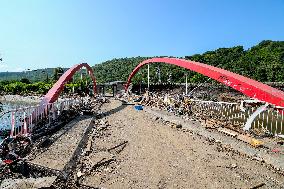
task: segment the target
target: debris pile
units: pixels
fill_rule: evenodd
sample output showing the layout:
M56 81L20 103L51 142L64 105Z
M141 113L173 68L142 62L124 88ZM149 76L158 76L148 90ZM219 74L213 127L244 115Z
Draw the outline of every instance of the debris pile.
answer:
M19 182L21 186L26 184L31 185L38 183L37 181L26 179L21 180L22 178L33 177L52 176L57 175L51 172L47 172L43 168L43 170L36 168L31 168L30 165L27 165L26 160L35 156L39 153L43 152L57 139L53 137L57 132L62 130L63 127L75 117L79 115L96 115L102 103L106 103L109 101L104 98L81 98L80 104L74 104L67 110L63 110L59 116L54 120L47 125L48 121L47 117L42 119L33 129L32 135L27 137L28 136L19 135L13 139L8 137L4 139L0 146L0 183L11 183L9 179L21 179L19 180L13 180L14 184Z
M242 124L237 122L234 123L229 119L225 116L222 116L221 114L214 111L206 111L199 106L201 105L191 100L190 96L185 96L182 94L177 94L165 92L166 91L160 92L149 92L147 91L144 95L140 96L138 95L134 95L123 98L129 102L133 101L134 103L139 104L150 107L156 109L167 111L183 118L187 120L199 120L206 128L211 129L215 129L221 127L225 127L243 133L242 127L241 129Z
M120 160L118 156L128 144L128 141L124 140L115 141L111 141L109 137L112 132L111 126L106 119L102 117L103 118L94 120L94 125L93 130L90 134L86 143L86 145L82 152L81 156L73 173L67 183L62 181L57 181L56 186L61 188L68 187L75 187L80 188L90 186L100 186L101 179L105 179L109 173L113 172L119 164Z

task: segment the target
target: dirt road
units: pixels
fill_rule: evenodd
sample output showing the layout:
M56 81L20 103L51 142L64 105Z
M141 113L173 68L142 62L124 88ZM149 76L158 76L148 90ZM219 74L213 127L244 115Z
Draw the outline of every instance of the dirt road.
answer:
M105 116L98 121L97 131L95 132L93 150L89 157L98 157L103 154L105 155L104 160L110 160L96 166L93 170L81 177L81 183L90 186L108 188L254 188L279 188L283 187L284 177L266 166L265 164L240 155L230 150L229 146L223 146L217 143L211 142L199 136L194 135L186 130L181 128L172 128L170 125L155 119L155 117L143 111L137 111L132 106L124 105L119 101L115 100L111 100L111 102L103 105L102 112L105 112ZM121 150L117 150L120 146Z

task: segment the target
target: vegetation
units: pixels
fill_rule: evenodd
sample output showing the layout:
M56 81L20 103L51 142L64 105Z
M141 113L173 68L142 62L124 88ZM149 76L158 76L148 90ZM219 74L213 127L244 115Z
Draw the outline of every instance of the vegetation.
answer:
M284 41L272 41L266 40L251 48L245 51L242 46L238 46L230 48L220 48L214 51L209 51L202 54L194 54L196 55L181 57L186 59L201 62L228 70L251 78L263 82L284 82ZM111 81L120 80L126 81L128 76L135 67L144 60L151 57L137 57L135 58L128 58L114 59L94 66L95 75L98 82L102 82L102 83ZM190 82L202 82L206 80L206 77L195 72L188 71L182 68L176 66L157 63L150 65L150 76L152 82L158 82L158 75L157 70L159 70L160 68L161 82L184 82L185 78L184 76L187 72ZM147 82L147 65L132 79L132 83Z
M220 48L214 51L209 51L202 54L197 54L190 56L180 57L190 60L201 62L228 70L254 79L263 82L283 82L284 78L284 41L272 41L266 40L247 50L240 46L229 48ZM42 94L46 93L54 83L62 74L67 68L54 68L41 69L25 72L0 72L0 92L16 94L31 92ZM132 70L141 62L152 57L134 57L130 58L122 58L110 60L94 66L94 72L98 83L104 83L114 81L126 81ZM173 65L158 63L150 65L150 72L151 82L172 82L181 83L185 82L185 74L187 74L190 82L203 82L207 80L205 76ZM86 80L82 81L80 78L80 72L74 76L72 81L66 85L66 91L70 91L84 89ZM147 83L147 65L140 70L132 80L133 83Z
M50 89L52 85L51 83L39 82L31 83L31 84L18 81L10 80L12 81L1 81L0 84L0 91L7 94L25 94L29 93L44 94Z

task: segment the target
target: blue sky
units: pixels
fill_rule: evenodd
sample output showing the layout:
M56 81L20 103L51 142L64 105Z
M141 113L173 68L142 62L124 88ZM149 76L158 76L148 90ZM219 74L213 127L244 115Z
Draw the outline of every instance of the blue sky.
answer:
M0 71L15 71L51 67L68 67L81 62L87 62L92 65L114 58L138 56L182 56L200 53L222 47L230 47L242 44L246 49L265 39L276 40L284 40L284 0L142 0L30 0L0 0L0 57L3 61L0 65Z

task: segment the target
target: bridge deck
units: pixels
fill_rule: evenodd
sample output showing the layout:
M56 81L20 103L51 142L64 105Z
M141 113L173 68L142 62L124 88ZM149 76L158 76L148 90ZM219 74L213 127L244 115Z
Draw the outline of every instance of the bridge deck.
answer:
M89 117L81 117L77 118L64 127L60 132L56 134L55 138L57 138L55 142L44 152L40 154L34 159L29 162L32 164L37 165L51 169L61 171L63 171L72 159L76 151L79 147L82 142L81 141L86 137L84 137L93 119Z

